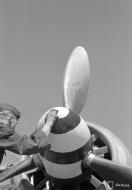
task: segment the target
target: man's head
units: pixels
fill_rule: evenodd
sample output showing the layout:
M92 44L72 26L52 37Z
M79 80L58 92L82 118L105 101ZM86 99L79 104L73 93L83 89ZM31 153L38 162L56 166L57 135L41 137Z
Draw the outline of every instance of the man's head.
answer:
M14 129L16 125L18 120L20 117L21 113L14 107L8 104L0 103L0 123L2 123L9 126L10 128Z

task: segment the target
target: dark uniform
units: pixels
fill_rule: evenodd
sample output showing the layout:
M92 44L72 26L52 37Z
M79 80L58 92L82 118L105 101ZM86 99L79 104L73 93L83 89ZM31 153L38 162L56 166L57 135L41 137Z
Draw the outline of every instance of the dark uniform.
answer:
M32 155L30 154L40 153L49 148L50 148L50 145L47 139L47 135L45 132L41 131L40 130L35 132L30 136L22 135L18 135L20 134L16 133L15 129L10 127L10 125L6 125L3 121L2 123L2 119L0 119L0 163L2 162L3 156L5 152L5 149L13 152L17 154L26 155ZM7 110L14 114L17 119L17 121L20 117L20 112L14 107L10 105L1 103L3 104L0 104L0 110L1 114L4 110ZM57 118L57 112L56 110L52 110L46 117L46 123L49 124L50 129L55 123ZM7 118L3 116L2 116L3 120Z

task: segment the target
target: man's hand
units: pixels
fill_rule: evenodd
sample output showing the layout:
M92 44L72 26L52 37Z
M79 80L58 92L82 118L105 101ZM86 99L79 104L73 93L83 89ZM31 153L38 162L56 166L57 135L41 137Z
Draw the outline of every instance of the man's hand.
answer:
M57 120L57 115L58 111L53 109L54 110L50 110L47 114L45 114L40 118L37 128L37 132L33 133L31 136L32 140L33 140L37 143L38 147L44 151L51 148L50 142L49 142L48 138L49 132L50 134L51 129L55 124Z
M47 137L48 136L50 131L51 131L51 129L55 124L57 120L57 115L58 111L56 110L52 110L46 115L45 119L45 123L43 127L42 126L42 131L46 133Z
M37 127L37 130L39 130L43 131L46 135L47 136L48 136L51 130L51 129L55 124L57 120L57 115L58 111L54 109L52 110L50 110L45 117L45 113L40 119Z

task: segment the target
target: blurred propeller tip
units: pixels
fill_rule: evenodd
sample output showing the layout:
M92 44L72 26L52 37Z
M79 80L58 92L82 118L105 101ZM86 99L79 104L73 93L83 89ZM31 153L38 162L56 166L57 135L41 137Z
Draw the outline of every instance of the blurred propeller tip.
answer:
M73 53L77 54L78 55L79 54L80 56L80 54L84 56L87 56L87 53L84 47L80 46L78 46L74 48Z
M90 75L90 67L88 55L85 49L81 46L77 46L72 52L68 60L65 72L64 78L63 91L64 96L63 105L64 105L73 111L74 113L79 114L83 108L86 101L88 91Z

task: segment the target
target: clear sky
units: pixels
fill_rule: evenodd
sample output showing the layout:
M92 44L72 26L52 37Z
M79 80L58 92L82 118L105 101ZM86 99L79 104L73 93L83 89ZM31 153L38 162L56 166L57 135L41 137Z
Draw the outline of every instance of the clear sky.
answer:
M65 67L70 54L75 47L79 45L83 46L87 51L89 56L91 67L91 77L89 93L85 106L81 114L84 119L98 123L114 132L127 146L132 153L132 62L132 0L71 0L67 1L61 0L0 0L0 102L5 102L15 106L21 111L22 116L17 129L18 133L29 134L34 131L37 123L41 115L49 108L62 105L62 84ZM12 155L10 153L6 160L11 160Z

